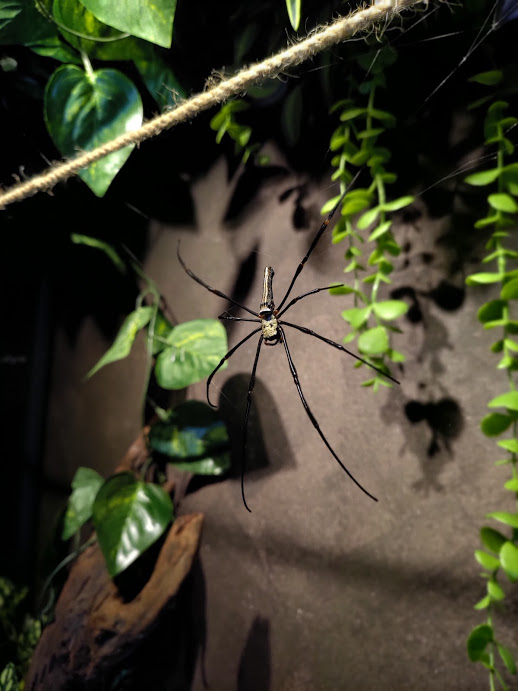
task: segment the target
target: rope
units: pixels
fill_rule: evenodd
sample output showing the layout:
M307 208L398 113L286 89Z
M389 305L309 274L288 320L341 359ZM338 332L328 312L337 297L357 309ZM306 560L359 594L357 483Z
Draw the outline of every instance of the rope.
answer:
M134 145L156 136L165 130L192 119L202 112L233 97L244 93L250 86L276 77L282 72L299 64L332 46L341 42L381 21L388 21L402 10L425 0L377 0L378 3L354 12L313 33L299 43L295 44L262 62L251 65L227 80L221 82L181 103L176 109L165 112L144 123L139 129L125 133L91 151L82 153L70 160L64 161L25 181L14 185L6 191L0 192L0 210L15 202L21 201L41 191L49 191L57 184L64 181L98 160L129 145Z

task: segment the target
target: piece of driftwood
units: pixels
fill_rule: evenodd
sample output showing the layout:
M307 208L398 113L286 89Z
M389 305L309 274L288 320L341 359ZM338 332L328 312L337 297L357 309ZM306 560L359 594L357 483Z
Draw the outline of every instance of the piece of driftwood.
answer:
M138 591L133 583L131 597L127 587L121 589L119 581L115 584L109 576L102 554L97 544L92 545L80 555L72 567L55 609L55 619L44 631L34 653L26 680L26 689L46 691L109 689L120 670L131 666L133 654L148 636L165 610L173 603L184 580L190 571L200 543L203 514L179 516L163 541L155 562L150 565L151 574L142 585L142 569L135 568ZM143 433L128 451L117 471L137 468L147 455ZM123 575L127 586L132 577L133 564ZM177 621L177 628L182 627L183 621Z

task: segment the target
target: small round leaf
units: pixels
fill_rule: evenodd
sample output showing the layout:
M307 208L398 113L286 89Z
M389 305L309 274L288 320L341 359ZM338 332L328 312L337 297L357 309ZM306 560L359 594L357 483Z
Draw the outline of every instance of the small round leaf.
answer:
M386 352L388 350L389 344L388 334L386 328L382 326L378 326L368 330L359 335L358 340L358 347L361 352L368 355L379 355Z

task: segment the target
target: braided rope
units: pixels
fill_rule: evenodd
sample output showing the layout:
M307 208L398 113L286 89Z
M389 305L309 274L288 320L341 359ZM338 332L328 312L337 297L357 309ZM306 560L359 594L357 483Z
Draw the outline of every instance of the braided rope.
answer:
M376 4L354 12L313 33L306 38L260 63L256 63L244 69L232 77L213 86L208 90L193 96L179 105L176 109L165 112L144 123L139 129L127 132L89 152L84 152L72 159L65 161L26 181L14 185L7 190L0 193L0 210L15 202L21 201L41 191L49 191L60 182L64 181L98 160L129 145L137 144L181 123L191 120L200 113L235 96L245 93L250 86L278 76L282 72L349 38L358 32L369 28L380 21L387 21L402 10L425 0L378 0Z

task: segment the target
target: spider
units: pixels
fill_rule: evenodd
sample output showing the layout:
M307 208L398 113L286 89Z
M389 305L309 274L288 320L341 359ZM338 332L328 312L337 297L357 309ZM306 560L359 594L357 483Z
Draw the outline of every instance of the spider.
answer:
M335 342L305 327L288 322L282 317L294 304L306 297L325 290L329 290L330 286L312 289L292 299L284 306L300 273L354 181L354 179L321 225L308 251L298 266L286 292L277 309L274 304L272 283L274 274L273 267L265 266L262 299L258 313L252 310L212 287L190 270L181 257L178 243L177 252L178 260L185 271L191 278L215 295L225 299L254 316L254 319L233 316L226 312L220 315L218 319L246 322L259 322L260 326L252 331L227 352L207 379L207 401L212 408L217 407L210 401L210 385L214 376L224 363L245 343L254 335L260 333L255 357L249 382L245 414L242 446L241 487L242 500L246 509L251 512L245 498L244 483L246 460L247 428L258 363L262 345L273 346L282 342L294 383L305 411L313 426L334 458L349 477L364 493L374 501L379 500L361 485L343 463L328 442L306 400L300 384L298 374L289 349L284 328L288 327L314 337L348 354L398 384L400 383L386 372ZM335 285L331 287L339 287L344 284Z

